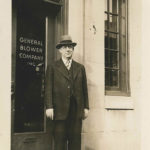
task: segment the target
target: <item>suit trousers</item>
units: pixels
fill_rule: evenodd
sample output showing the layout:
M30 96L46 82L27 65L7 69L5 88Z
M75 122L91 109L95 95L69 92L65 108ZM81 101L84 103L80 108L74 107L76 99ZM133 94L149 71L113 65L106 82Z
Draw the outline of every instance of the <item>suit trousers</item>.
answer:
M57 150L81 150L81 135L82 123L82 119L78 118L77 117L77 107L76 100L72 97L70 100L70 107L67 119L65 120L55 120L54 123L54 149Z

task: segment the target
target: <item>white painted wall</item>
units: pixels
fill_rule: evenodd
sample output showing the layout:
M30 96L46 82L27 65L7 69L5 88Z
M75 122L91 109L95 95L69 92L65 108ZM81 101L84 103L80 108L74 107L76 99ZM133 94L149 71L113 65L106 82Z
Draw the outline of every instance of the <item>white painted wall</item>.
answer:
M10 112L11 106L10 93L10 89L11 79L10 81L11 75L10 65L11 51L11 1L9 0L1 0L0 3L0 71L1 69L0 74L0 149L3 150L10 150Z
M141 90L140 104L141 114L141 150L149 150L150 148L150 111L150 86L149 88L150 82L150 71L149 67L150 63L150 21L149 17L150 11L150 1L148 0L143 0L142 3L142 50L141 54L142 60L142 67Z
M78 43L80 43L80 47L76 47L74 58L79 61L84 63L87 73L89 94L90 104L90 113L88 118L83 123L82 146L82 150L101 150L99 149L108 150L136 150L140 149L140 102L139 96L140 94L141 68L141 5L141 1L129 0L129 43L130 65L130 77L131 95L130 97L116 96L105 96L104 93L104 1L94 0L76 1L70 0L69 19L69 33L75 38ZM132 110L108 110L104 108L109 108L134 109ZM81 37L83 36L84 40ZM95 31L94 26L96 29Z
M77 46L75 48L74 56L75 60L80 61L78 62L83 62L83 0L69 0L69 21L68 32L72 37L73 41L77 42Z

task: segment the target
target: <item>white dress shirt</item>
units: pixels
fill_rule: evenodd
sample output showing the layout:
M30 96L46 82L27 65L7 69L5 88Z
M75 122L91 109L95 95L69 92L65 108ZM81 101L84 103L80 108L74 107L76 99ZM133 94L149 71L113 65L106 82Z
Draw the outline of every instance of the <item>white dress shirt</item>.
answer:
M62 60L65 65L66 66L68 70L70 70L72 62L72 59L67 60L66 58L65 60L62 56Z

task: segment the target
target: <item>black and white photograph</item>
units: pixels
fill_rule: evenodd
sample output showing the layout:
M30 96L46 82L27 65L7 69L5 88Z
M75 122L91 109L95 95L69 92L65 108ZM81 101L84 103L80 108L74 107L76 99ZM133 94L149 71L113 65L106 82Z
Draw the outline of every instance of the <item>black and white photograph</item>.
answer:
M150 150L150 91L149 93L150 75L149 67L150 61L150 50L149 46L150 38L150 20L148 16L150 13L150 0L0 0L0 64L1 68L0 83L0 150Z

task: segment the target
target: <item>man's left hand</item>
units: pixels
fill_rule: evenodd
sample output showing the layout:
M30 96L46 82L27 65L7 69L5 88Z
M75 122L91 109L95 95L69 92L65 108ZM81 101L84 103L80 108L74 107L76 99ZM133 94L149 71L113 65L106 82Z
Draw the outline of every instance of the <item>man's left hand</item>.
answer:
M85 108L84 111L84 118L85 120L88 116L89 110Z

